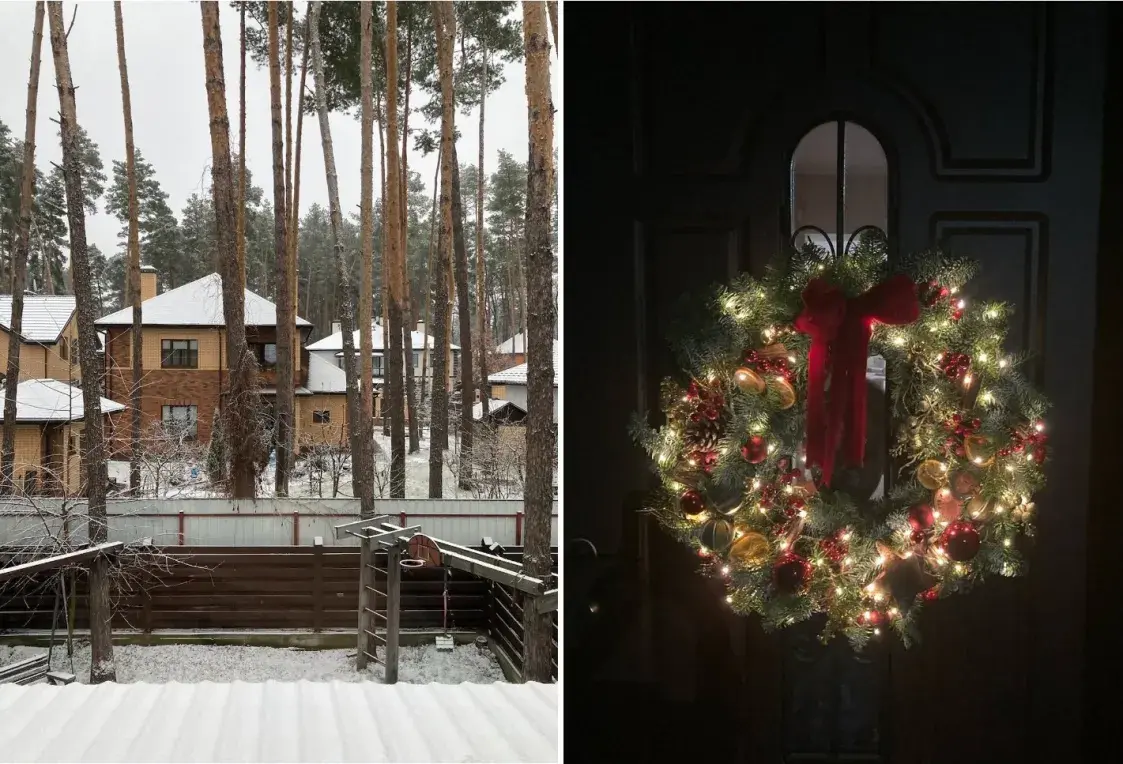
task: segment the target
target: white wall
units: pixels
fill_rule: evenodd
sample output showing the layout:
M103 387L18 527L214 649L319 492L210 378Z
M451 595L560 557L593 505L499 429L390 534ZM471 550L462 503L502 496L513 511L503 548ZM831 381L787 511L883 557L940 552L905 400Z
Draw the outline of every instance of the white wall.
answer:
M507 384L505 387L505 399L518 406L525 411L528 411L527 400L527 386L518 384ZM558 418L558 401L557 386L554 389L554 408L553 419L556 424Z
M318 356L325 361L339 368L343 368L343 360L342 356L336 356L339 351L333 350L315 350L308 353L312 355ZM414 351L418 358L418 362L414 368L414 374L419 378L421 374L422 358L422 351ZM430 351L426 372L427 378L432 379L433 373L433 350ZM449 377L455 377L458 370L458 363L453 365L457 367L449 371ZM380 357L382 351L375 351L374 356ZM454 350L454 356L458 356L460 351ZM382 376L377 374L374 376Z

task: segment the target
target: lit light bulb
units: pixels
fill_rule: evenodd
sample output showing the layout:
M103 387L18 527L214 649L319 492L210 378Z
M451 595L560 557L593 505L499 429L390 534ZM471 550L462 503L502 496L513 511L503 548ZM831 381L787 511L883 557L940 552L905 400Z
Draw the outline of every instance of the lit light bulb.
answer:
M776 446L773 442L768 445L767 451L770 453L774 452L776 450Z
M977 359L982 362L984 362L988 360L988 356L985 352L981 352L977 354Z
M996 505L995 509L995 513L997 514L1001 514L1005 512L1005 508L1001 505Z
M848 556L848 557L844 558L843 563L843 565L848 565L852 564L852 558Z
M951 294L956 294L958 291L958 286L952 286L949 290Z
M969 373L964 376L963 385L965 388L971 386L973 380L973 376Z
M899 347L906 345L906 338L901 335L895 335L892 341L894 345Z
M1010 547L1012 544L1012 540L1009 538L1005 538L1007 539L1004 539L1003 543L1005 547Z
M993 403L994 399L993 394L989 391L985 391L980 396L980 401L984 404L988 404Z
M876 565L880 566L884 564L886 560L885 556L883 555L879 555L876 559Z
M733 600L733 596L731 595L727 595L726 598L726 602L732 604Z
M721 570L722 574L725 575L729 575L730 569L728 566L723 566Z
M914 553L910 550L907 551L902 554L903 559L910 559L913 554Z
M788 358L789 363L796 363L797 358L793 355L789 355Z
M844 589L841 587L836 587L836 591L835 589L837 595L841 595L844 593Z
M755 492L755 490L759 490L761 486L761 483L759 479L754 479L752 483L752 488Z
M806 518L807 514L806 510L799 510L798 515L798 517L802 518Z
M954 569L957 574L961 574L963 573L965 569L963 565L958 563L954 566Z
M866 591L870 593L873 593L876 589L876 585L875 583L871 583L866 586Z
M875 627L873 630L873 634L878 637L881 633L879 628Z
M873 598L875 602L879 602L883 600L884 599L884 595L880 592L876 592L873 594Z
M975 464L979 465L983 464L984 460L980 457L976 457L972 460Z
M962 299L960 299L957 303L957 307L960 311L961 310L965 309L966 305L966 301Z
M1035 423L1034 427L1037 432L1042 432L1045 428L1045 427L1044 423L1039 421L1040 422Z
M784 489L786 493L790 494L794 492L794 488L793 486L789 484L790 485L786 485Z
M938 520L940 516L940 512L937 510L933 510L933 517Z
M702 556L706 556L709 554L709 550L704 546L703 546L699 548L699 555Z
M757 507L758 511L762 514L767 514L767 509L762 505L757 505Z
M847 531L842 534L841 539L842 541L847 542L850 540L852 536L851 532Z
M779 548L782 550L787 550L789 546L789 542L787 540L780 542Z
M899 609L895 607L890 607L892 608L889 608L888 612L890 616L895 617L900 614L899 613Z

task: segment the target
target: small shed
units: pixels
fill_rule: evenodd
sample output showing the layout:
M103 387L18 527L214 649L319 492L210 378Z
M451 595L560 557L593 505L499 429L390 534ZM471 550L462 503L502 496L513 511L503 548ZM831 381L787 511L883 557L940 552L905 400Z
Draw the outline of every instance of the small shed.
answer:
M0 760L32 762L216 762L558 762L558 688L556 684L398 684L297 682L164 684L36 685L0 685Z

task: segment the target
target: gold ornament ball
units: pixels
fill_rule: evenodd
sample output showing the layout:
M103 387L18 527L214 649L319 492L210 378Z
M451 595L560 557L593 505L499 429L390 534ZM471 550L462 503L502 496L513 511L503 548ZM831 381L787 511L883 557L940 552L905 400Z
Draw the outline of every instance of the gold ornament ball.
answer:
M777 392L780 400L780 408L783 410L792 407L796 401L796 394L794 389L789 381L782 377L774 377L769 382L769 387Z
M943 485L946 479L946 465L939 461L934 459L930 459L921 463L917 470L916 476L921 485L927 489L934 490Z
M964 501L975 496L980 488L980 481L977 475L968 470L958 469L949 474L948 478L949 488L958 500Z
M992 463L997 450L991 439L985 436L973 435L965 438L964 443L966 453L969 459L978 466L986 466Z
M732 546L729 553L730 559L743 564L759 564L770 558L771 554L770 546L765 536L757 532L749 531L736 540Z
M766 388L766 384L764 380L755 370L745 367L740 367L734 373L734 381L738 388L746 393L753 394L760 394L764 392Z
M968 501L965 508L967 513L971 518L975 519L984 517L991 507L992 502L981 497L976 496Z

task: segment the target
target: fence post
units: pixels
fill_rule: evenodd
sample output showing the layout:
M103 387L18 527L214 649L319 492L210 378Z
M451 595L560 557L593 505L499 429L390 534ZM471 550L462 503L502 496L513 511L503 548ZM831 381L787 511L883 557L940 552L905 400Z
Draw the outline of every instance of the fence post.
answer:
M313 576L313 632L320 632L322 628L324 599L323 584L323 537L315 536L313 546L313 557L314 561Z
M518 510L515 517L515 546L521 546L522 542L523 514L523 510Z
M182 547L185 543L185 514L182 510L178 512L178 544Z
M358 635L356 665L358 672L366 669L368 658L368 646L369 642L367 630L368 619L367 615L370 599L370 590L373 580L371 568L373 562L369 538L362 537L360 541L360 563L358 613Z
M385 663L385 684L395 684L398 679L399 647L399 633L401 605L401 559L402 553L400 544L395 544L387 551L387 619Z
M300 546L299 521L299 511L293 511L293 546Z
M143 631L147 634L152 634L152 599L150 591L146 587L142 589L143 601Z

